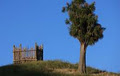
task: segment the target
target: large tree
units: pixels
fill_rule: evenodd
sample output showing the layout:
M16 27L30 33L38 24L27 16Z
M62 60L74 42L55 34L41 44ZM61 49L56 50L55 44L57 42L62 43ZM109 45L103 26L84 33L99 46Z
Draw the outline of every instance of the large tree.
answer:
M72 2L71 3L67 3L65 7L63 7L62 12L68 12L69 18L67 18L65 22L66 22L66 24L70 25L69 28L69 32L72 37L73 35L73 37L78 39L81 45L80 48L80 60L78 66L78 71L81 73L86 73L86 50L88 45L92 45L100 39L103 38L103 32L105 29L105 28L101 26L102 25L98 23L98 17L99 16L95 15L94 10L95 12L95 2L94 2L90 4L89 4L84 0L72 0Z

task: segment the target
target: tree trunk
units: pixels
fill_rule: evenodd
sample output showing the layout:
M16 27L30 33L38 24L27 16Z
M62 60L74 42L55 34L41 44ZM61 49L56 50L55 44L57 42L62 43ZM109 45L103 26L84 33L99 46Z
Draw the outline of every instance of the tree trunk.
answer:
M82 74L86 73L86 51L87 45L86 47L85 43L81 43L80 52L80 60L78 66L78 72Z

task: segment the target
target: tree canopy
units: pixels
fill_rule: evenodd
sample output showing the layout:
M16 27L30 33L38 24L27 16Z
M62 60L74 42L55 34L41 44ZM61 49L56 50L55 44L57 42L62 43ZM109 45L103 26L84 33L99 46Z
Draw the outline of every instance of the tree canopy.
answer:
M78 39L81 43L85 43L87 45L91 45L98 41L99 39L103 38L103 32L105 29L105 28L101 26L102 25L98 23L98 17L99 16L95 15L94 10L95 12L95 2L94 2L90 4L89 4L84 0L72 0L72 2L71 3L67 3L65 7L63 7L62 12L68 12L69 18L66 19L66 24L70 25L69 28L69 32L72 37L73 35L73 37Z

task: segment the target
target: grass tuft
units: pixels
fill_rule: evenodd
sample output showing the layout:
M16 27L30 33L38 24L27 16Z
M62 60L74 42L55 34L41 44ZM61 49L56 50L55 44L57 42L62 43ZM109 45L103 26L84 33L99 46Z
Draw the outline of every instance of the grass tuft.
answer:
M46 61L39 61L26 63L22 64L18 64L16 65L14 64L0 67L0 76L97 76L95 75L100 76L107 76L105 75L112 76L119 76L119 74L111 73L107 73L107 72L96 69L95 68L87 67L87 74L82 75L77 72L78 65L76 64L72 64L68 62L66 62L59 60L55 60L53 61L50 60Z

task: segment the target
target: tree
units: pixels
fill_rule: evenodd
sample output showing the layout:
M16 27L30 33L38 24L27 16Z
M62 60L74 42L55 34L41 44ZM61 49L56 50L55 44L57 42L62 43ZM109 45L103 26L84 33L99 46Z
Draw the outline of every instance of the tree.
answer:
M98 17L99 16L95 15L94 10L95 12L95 2L94 2L90 4L89 4L84 0L72 0L72 2L71 3L67 3L65 7L63 7L62 11L63 13L68 12L69 18L67 18L65 22L66 22L66 24L70 25L69 28L69 32L72 37L73 35L73 37L78 39L81 45L80 48L80 60L78 66L78 71L81 73L86 73L86 50L88 45L92 45L96 43L98 40L103 38L103 32L105 29L105 28L101 26L102 25L98 23Z

